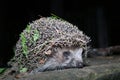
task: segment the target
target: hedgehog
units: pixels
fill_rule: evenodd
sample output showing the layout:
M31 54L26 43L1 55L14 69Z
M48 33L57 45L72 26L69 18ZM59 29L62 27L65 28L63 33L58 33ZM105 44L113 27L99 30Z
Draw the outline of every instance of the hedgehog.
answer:
M21 72L25 72L23 71L30 73L42 72L51 70L55 70L71 68L80 68L84 67L84 59L87 54L87 52L89 48L88 43L90 42L90 38L81 31L78 28L78 27L72 24L67 21L61 19L50 17L41 17L41 18L34 21L28 24L26 28L21 32L20 37L16 44L15 49L15 54L13 58L8 62L8 65L11 65L13 70L20 73Z

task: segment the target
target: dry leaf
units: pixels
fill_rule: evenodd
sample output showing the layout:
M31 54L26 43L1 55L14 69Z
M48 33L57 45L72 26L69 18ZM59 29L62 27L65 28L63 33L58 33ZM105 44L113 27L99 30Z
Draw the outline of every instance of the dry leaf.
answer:
M44 64L45 63L45 59L43 59L39 61L40 64Z
M51 55L51 50L47 50L49 51L45 52L46 55Z

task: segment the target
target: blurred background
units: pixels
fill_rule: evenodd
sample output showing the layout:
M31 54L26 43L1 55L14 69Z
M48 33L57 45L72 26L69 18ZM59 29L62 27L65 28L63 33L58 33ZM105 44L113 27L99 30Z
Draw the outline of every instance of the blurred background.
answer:
M40 18L40 16L47 17L47 16L51 16L51 12L52 13L66 20L75 25L87 35L91 37L92 40L90 44L93 46L91 47L99 48L103 47L102 48L110 46L119 45L120 45L120 39L119 37L120 33L119 28L120 24L120 15L119 2L111 1L107 2L99 0L95 1L91 0L89 1L85 0L79 1L81 0L46 0L32 1L30 0L27 2L20 0L13 1L9 0L1 0L0 3L0 66L5 66L8 60L14 55L13 48L19 38L19 35L29 22L33 22L32 21Z

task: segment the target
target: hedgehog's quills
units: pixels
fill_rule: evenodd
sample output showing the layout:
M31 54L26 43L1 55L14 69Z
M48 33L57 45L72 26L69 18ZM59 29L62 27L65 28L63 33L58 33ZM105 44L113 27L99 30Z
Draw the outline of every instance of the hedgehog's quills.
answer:
M86 35L75 26L66 21L62 21L61 19L54 19L50 17L44 18L46 17L43 17L29 24L28 28L25 29L21 34L22 34L16 45L15 51L15 55L13 59L7 64L12 65L12 67L16 69L15 71L20 72L20 69L25 68L26 68L28 73L33 73L45 71L50 70L60 69L69 68L73 68L77 67L79 68L83 67L83 62L85 61L81 58L84 54L85 56L88 49L87 44L90 40Z

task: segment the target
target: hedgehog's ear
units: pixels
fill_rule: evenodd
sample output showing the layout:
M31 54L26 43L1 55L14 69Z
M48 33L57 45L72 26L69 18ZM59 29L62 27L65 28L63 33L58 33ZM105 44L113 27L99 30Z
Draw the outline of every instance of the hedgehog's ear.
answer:
M81 55L82 57L83 49L81 48L80 47L76 53L76 55Z
M81 60L79 61L83 62L82 57L83 50L84 49L80 48L75 52L75 59L77 60Z

